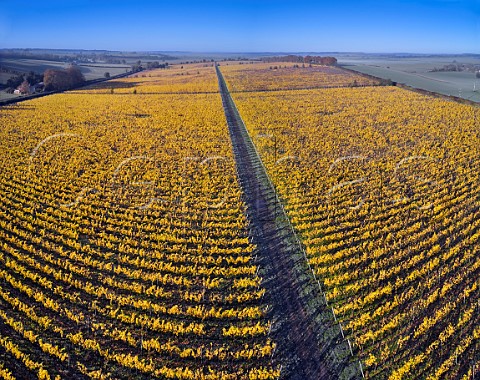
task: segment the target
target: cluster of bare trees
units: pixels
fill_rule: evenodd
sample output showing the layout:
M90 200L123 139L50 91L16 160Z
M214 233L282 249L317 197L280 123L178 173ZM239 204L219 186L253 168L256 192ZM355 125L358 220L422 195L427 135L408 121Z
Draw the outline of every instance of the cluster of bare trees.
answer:
M328 56L324 57L318 56L312 56L288 55L286 56L278 56L263 58L264 61L269 62L293 62L297 63L310 64L314 63L319 64L331 66L337 64L337 58Z
M25 91L21 93L29 93L29 86L32 86L38 83L43 81L43 75L31 71L28 74L15 72L19 74L14 76L13 76L7 80L5 87L7 93L13 93L16 88L20 89L20 91Z
M49 69L44 72L44 83L46 91L63 90L75 87L85 82L85 78L78 67L72 65L68 68L64 70Z

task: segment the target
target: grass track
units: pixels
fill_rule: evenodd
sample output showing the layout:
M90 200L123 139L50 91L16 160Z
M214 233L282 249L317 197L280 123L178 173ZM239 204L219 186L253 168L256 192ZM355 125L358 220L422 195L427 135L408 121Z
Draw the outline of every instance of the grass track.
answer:
M274 323L272 330L273 338L278 344L278 358L283 364L281 379L351 379L361 377L358 365L349 354L346 343L342 338L340 330L334 321L330 311L322 301L321 293L310 272L299 242L281 205L274 188L258 155L225 84L222 74L217 67L220 89L237 165L237 173L248 209L248 215L253 233L253 238L259 249L259 264L263 271L264 285L268 290L269 300L273 307L271 311Z

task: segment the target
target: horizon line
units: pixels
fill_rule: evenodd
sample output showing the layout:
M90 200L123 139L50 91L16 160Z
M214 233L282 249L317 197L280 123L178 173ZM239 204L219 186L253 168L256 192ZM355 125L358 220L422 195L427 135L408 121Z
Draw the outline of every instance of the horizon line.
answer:
M184 50L136 50L100 49L78 48L57 48L35 47L5 47L0 49L0 51L11 50L36 50L59 51L75 51L98 52L132 53L166 53L201 54L281 54L285 55L302 54L352 54L375 55L418 55L431 56L435 55L448 56L466 55L475 56L480 56L480 53L468 52L446 53L437 52L433 53L426 53L402 51L392 52L378 51L374 52L356 51L304 51L206 51Z

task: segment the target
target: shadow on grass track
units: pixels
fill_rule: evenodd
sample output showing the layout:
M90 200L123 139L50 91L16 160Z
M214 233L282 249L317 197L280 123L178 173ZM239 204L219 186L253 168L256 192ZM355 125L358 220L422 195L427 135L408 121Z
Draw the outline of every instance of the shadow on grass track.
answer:
M274 359L282 365L281 378L298 380L319 379L349 379L360 378L358 364L351 355L330 310L326 305L320 291L311 274L298 240L283 209L250 137L229 94L221 73L217 66L217 72L222 100L232 142L237 169L237 175L241 185L249 219L252 239L258 248L257 264L261 267L262 284L267 290L266 296L271 307L268 317L273 321L271 335L278 345Z

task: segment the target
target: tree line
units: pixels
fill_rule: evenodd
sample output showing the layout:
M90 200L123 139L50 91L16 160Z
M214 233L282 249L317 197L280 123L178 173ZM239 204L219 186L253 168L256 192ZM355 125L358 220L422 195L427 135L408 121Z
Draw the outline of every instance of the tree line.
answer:
M276 56L263 58L263 61L268 62L291 62L307 64L319 64L323 65L332 66L337 64L337 58L329 56L324 57L318 56L314 56L306 55L308 56L292 55L287 55L285 56Z

